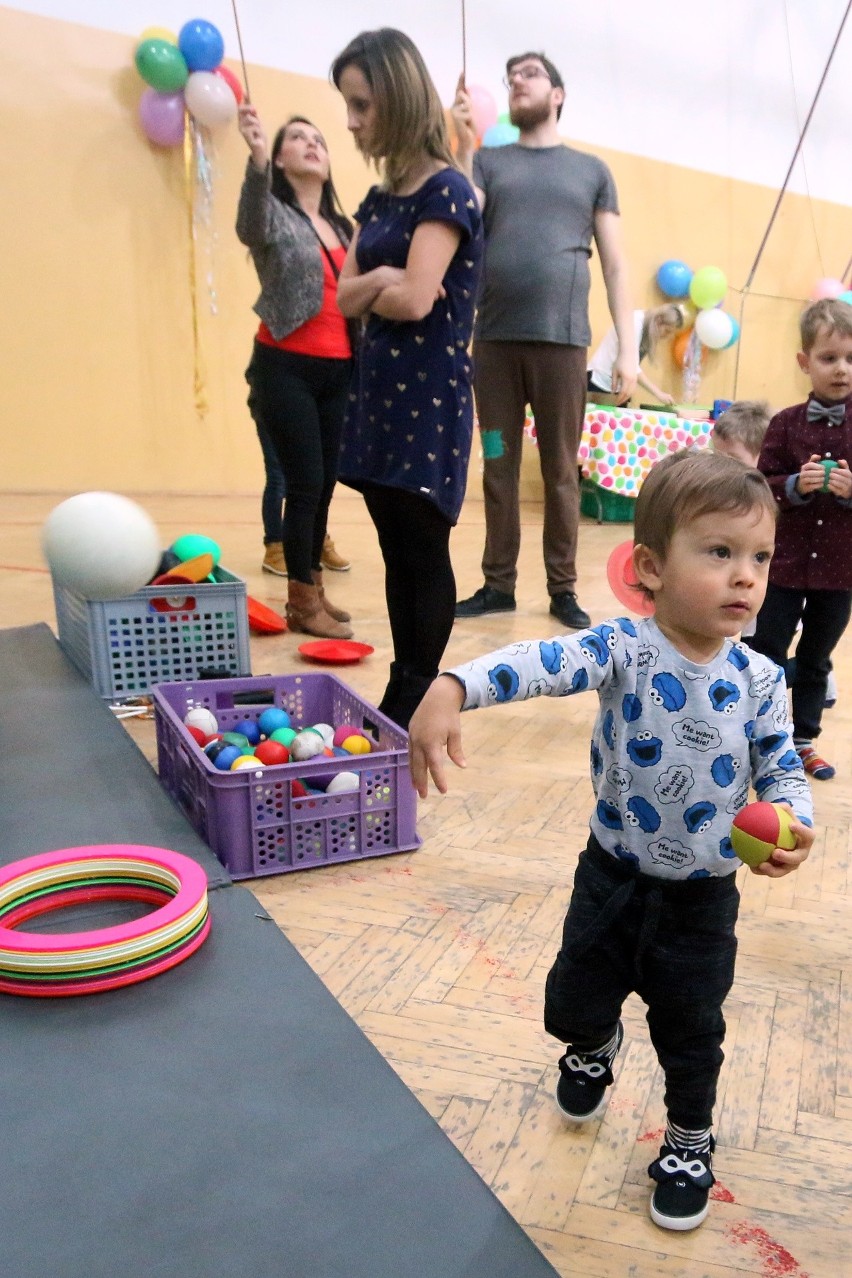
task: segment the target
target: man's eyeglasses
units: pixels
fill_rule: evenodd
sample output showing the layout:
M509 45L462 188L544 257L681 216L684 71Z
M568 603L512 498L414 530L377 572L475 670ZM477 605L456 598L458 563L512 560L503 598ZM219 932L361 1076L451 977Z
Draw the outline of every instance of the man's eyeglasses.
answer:
M548 74L543 68L535 65L522 66L524 67L512 68L503 78L502 84L510 90L516 77L525 81L532 80L543 77L552 83Z

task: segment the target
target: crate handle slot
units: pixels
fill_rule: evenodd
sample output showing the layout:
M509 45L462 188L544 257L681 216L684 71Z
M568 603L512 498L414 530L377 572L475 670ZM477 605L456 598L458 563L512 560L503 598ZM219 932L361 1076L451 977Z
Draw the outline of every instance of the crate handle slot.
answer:
M171 596L154 598L149 601L150 610L159 613L194 611L196 606L196 599L192 596Z

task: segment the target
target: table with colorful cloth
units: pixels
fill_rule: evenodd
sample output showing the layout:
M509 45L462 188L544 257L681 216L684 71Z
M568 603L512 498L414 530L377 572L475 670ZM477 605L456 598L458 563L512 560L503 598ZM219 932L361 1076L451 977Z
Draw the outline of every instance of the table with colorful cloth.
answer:
M589 405L585 415L583 433L578 456L583 476L601 489L624 498L635 499L645 477L655 463L668 453L690 446L703 446L708 442L713 425L712 421L683 418L671 412L627 408L623 409Z

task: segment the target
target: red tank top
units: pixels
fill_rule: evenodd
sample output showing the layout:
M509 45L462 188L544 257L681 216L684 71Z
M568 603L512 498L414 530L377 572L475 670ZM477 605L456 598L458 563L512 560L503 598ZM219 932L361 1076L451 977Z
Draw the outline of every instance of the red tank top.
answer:
M262 321L257 334L257 340L262 343L295 353L325 358L348 359L352 354L346 319L342 315L336 303L337 281L325 251L321 249L324 270L322 306L319 313L282 339L277 341ZM346 254L346 248L339 247L330 251L338 270L342 269Z

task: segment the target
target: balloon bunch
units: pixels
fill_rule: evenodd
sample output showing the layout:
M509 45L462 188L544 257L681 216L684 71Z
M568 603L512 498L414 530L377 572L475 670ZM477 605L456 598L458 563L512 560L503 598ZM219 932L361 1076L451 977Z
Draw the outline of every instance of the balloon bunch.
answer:
M661 293L672 299L688 299L697 311L693 322L690 316L691 306L686 314L688 327L677 336L672 344L673 358L680 368L686 368L690 345L718 350L733 346L739 338L740 328L736 318L719 308L728 287L725 273L716 266L706 266L694 272L682 261L672 259L663 263L657 271L656 281ZM692 351L693 363L700 365L700 348Z
M243 96L242 86L236 76L222 64L224 45L223 36L211 22L197 18L186 22L177 35L163 28L151 27L142 32L135 51L135 66L147 86L138 105L140 120L145 136L156 145L164 147L180 146L184 140L187 111L197 124L212 130L220 128L233 120Z
M468 90L472 103L472 112L477 134L477 145L487 147L498 147L515 142L519 136L519 129L511 123L508 113L498 114L497 105L491 93L486 89L477 85L469 85Z
M811 292L809 300L814 301L825 299L839 300L852 305L852 291L842 280L831 277L827 277L818 280Z

